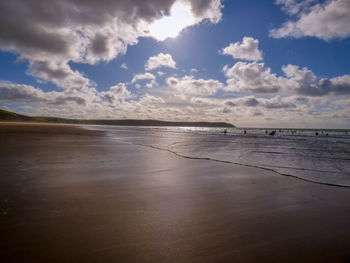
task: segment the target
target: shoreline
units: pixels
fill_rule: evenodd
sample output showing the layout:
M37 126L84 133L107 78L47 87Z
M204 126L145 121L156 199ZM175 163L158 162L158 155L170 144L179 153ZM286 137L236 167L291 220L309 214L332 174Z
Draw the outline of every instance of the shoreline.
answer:
M179 157L195 160L203 160L221 163L235 165L254 168L269 171L273 173L275 173L281 176L289 177L293 178L312 183L330 186L337 187L350 188L350 185L344 185L340 184L317 181L290 174L285 173L281 173L271 168L269 168L261 166L246 164L239 163L235 162L216 159L211 158L207 157L195 157L183 155L171 150L158 147L145 145L141 144L135 144L133 145L138 145L143 147L147 147L171 153Z
M179 157L172 153L130 144L122 144L105 136L103 132L88 130L75 125L46 124L40 125L5 125L0 123L0 168L3 174L0 179L3 189L0 194L0 231L3 237L0 242L0 256L5 262L24 261L55 262L94 261L147 262L215 262L221 261L254 262L345 262L349 260L350 230L347 225L350 214L350 191L345 188L317 184L277 175L270 171L264 171L258 168Z

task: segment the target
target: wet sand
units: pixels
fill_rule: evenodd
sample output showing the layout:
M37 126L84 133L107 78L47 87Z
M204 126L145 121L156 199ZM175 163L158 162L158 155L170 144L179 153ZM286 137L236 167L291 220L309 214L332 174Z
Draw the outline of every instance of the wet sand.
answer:
M271 172L253 168L202 160L190 160L159 150L140 146L119 143L99 132L85 130L73 125L13 124L0 123L0 262L350 262L350 189L316 184L278 175Z

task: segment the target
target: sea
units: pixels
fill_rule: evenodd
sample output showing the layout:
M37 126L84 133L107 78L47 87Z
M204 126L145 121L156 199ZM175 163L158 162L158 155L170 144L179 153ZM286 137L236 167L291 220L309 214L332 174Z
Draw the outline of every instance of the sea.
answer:
M89 126L89 129L102 130L114 140L123 143L138 145L144 147L149 147L174 154L184 158L198 159L254 167L261 169L270 170L281 176L289 176L317 183L346 187L350 187L350 131L342 130L282 129L255 128L251 129L231 128L227 129L223 128L164 127L99 126ZM275 135L269 135L274 131Z

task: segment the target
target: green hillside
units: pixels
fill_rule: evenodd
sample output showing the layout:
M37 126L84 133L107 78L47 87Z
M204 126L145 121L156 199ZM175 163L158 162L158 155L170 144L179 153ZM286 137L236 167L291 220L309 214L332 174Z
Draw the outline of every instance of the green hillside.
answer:
M3 110L0 109L0 121L15 121L38 122L61 123L84 124L114 125L125 126L171 126L194 127L217 127L234 128L235 126L231 124L223 122L174 122L170 121L148 120L135 120L131 119L127 120L91 120L69 119L53 117L33 117L22 115L16 113Z

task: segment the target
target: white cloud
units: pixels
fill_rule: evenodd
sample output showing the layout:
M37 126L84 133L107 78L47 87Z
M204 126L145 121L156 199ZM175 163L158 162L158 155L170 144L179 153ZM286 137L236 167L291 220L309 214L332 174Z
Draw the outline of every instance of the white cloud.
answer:
M70 91L64 92L54 92L56 91L49 92L45 92L40 89L34 87L29 85L18 84L7 82L0 82L0 101L10 102L25 103L45 104L50 105L63 105L72 102L81 105L85 105L91 101L96 100L96 95L90 90L86 90L83 94L83 92Z
M190 102L192 103L190 104L194 104L204 106L215 106L220 105L220 104L217 99L213 98L194 97L192 97Z
M71 89L78 90L89 87L91 85L91 81L85 77L77 71L73 71L67 63L59 63L52 61L37 61L33 62L30 62L29 68L27 73L36 77L41 80L45 81L49 81L55 84L59 87L65 89Z
M152 74L148 72L147 72L143 74L138 74L134 75L133 79L132 79L131 83L134 83L140 80L154 80L155 78L156 77Z
M244 96L246 97L241 97L233 99L224 100L223 105L228 108L248 109L250 108L259 109L258 115L256 111L252 114L256 116L261 115L259 116L265 115L264 112L267 111L279 111L281 110L286 111L286 110L290 111L294 111L298 107L296 103L295 97L291 96L289 97L285 97L277 96L269 98L260 98L253 96Z
M44 102L48 101L48 99L44 92L29 85L24 85L5 82L0 82L0 100L2 101L19 102Z
M282 27L270 30L270 36L276 38L291 37L295 37L297 38L306 36L315 37L326 40L329 40L335 38L346 38L350 36L350 0L334 0L326 1L323 3L318 3L311 6L309 5L315 1L298 2L294 0L280 0L276 2L282 5L283 10L292 15L296 16L296 21L293 20L285 22Z
M139 102L142 104L161 104L165 103L163 99L160 97L153 96L148 94L147 92L146 94L145 94L140 98Z
M301 69L299 66L291 65L283 66L282 69L286 76L278 76L274 73L271 73L271 69L267 67L263 63L251 62L253 63L237 62L233 67L225 66L223 70L227 79L227 85L224 89L228 91L245 92L260 94L270 94L274 93L287 94L298 94L308 96L321 96L344 95L350 95L350 75L345 75L332 78L318 78L312 71L305 67Z
M147 88L153 88L157 86L159 86L159 84L154 80L152 80L144 86Z
M262 53L258 48L259 41L256 39L249 37L244 37L242 41L242 43L238 42L232 43L228 46L221 50L221 53L225 55L231 55L233 58L253 61L257 61L262 60Z
M212 95L217 92L217 91L223 87L223 84L217 80L211 79L206 80L204 79L196 79L195 80L193 76L186 76L182 78L169 77L166 81L169 87L180 93L187 97L188 96L208 96Z
M125 99L132 97L130 91L127 90L126 85L125 83L120 83L116 85L111 87L110 87L109 91L105 92L101 92L101 95L105 97L110 104L115 105L121 104L124 103Z
M146 63L145 65L145 69L147 70L151 70L162 67L176 68L176 62L175 62L170 54L159 53L158 55L150 57Z
M67 0L38 0L34 3L26 0L12 0L10 1L0 1L0 49L18 54L21 61L29 61L30 66L28 73L41 80L49 81L64 89L79 89L91 86L91 82L79 72L72 70L70 66L70 62L95 64L101 61L109 61L126 52L128 46L137 44L140 37L151 37L148 31L150 24L162 18L163 14L168 14L174 3L179 1L171 0L123 1L119 0L113 1L106 0L96 1L89 0L85 1ZM191 12L195 20L195 25L205 20L215 23L221 19L221 0L180 0L191 7Z
M282 67L282 69L290 80L294 82L294 86L295 92L302 95L311 96L341 95L350 95L350 75L345 75L333 78L326 78L318 79L312 71L305 67L301 69L297 66L293 65L289 65Z
M282 10L286 12L287 14L292 15L296 15L300 12L307 12L308 8L318 0L276 0L276 4L281 6Z
M126 64L127 63L123 63L120 67L124 69L128 69L128 68Z
M276 74L271 73L271 69L266 67L265 67L264 63L260 63L254 62L250 63L242 62L237 62L233 67L224 66L223 70L227 79L227 85L226 90L235 91L245 92L264 93L275 93L279 92L283 84L283 79L276 76Z

